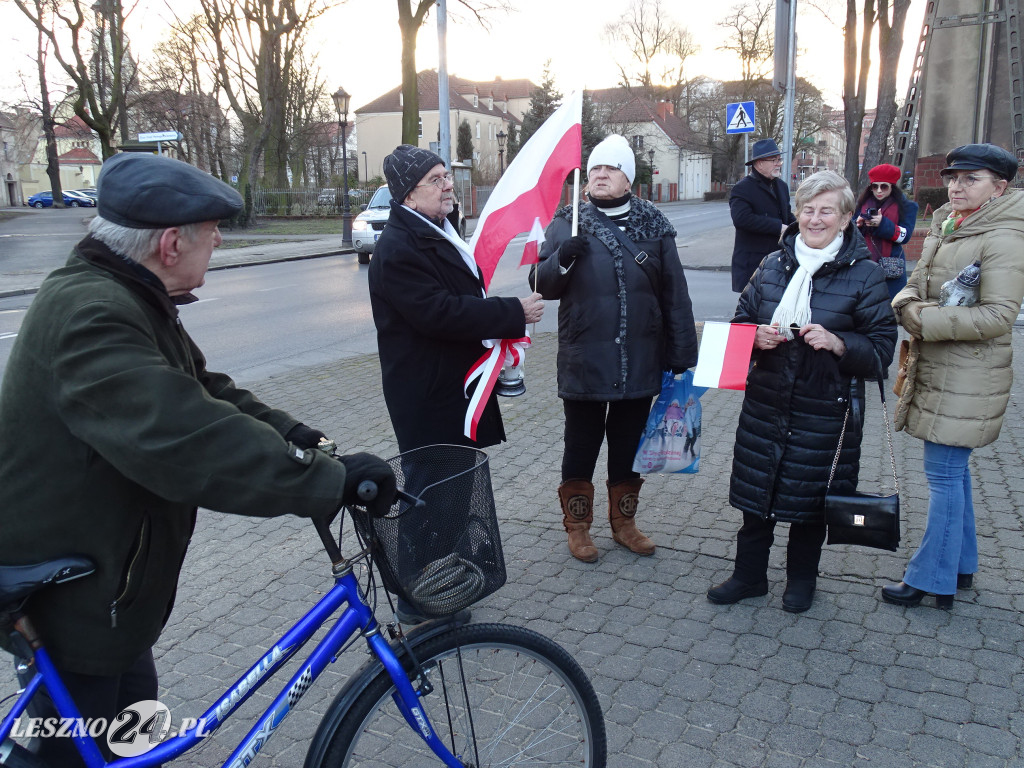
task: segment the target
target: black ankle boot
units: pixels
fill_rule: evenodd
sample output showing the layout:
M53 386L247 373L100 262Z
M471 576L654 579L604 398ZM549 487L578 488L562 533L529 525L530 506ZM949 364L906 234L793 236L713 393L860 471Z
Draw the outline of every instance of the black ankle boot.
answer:
M808 580L790 579L787 583L782 599L783 609L788 612L797 613L804 612L811 607L816 586L816 581Z
M973 585L973 574L957 574L957 589L970 589Z
M882 591L883 600L889 603L911 607L919 605L927 592L915 588L901 581L899 584L883 586ZM935 595L937 608L944 609L952 608L954 595Z
M748 584L739 580L734 575L724 582L709 589L706 596L710 602L722 605L735 603L746 598L766 595L768 591L767 580L753 584Z

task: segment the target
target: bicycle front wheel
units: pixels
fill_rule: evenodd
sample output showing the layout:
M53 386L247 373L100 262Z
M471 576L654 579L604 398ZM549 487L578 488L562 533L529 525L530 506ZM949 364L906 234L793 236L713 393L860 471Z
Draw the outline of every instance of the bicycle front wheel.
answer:
M427 639L413 649L434 689L421 697L421 703L441 740L466 766L573 765L604 768L606 760L606 740L603 716L594 689L579 665L563 648L542 635L520 627L495 624L466 625ZM436 757L402 717L392 698L394 685L384 670L357 693L326 750L322 768L345 766L417 766L440 764Z

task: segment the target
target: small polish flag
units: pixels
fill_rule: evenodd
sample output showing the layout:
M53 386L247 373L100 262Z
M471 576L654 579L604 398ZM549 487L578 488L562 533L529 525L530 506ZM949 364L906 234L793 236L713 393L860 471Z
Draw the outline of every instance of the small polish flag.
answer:
M750 362L757 324L705 322L703 329L698 359L693 381L694 386L740 390L744 390Z
M539 250L541 246L545 241L544 230L539 217L535 217L534 221L525 245L522 258L519 266L539 263Z

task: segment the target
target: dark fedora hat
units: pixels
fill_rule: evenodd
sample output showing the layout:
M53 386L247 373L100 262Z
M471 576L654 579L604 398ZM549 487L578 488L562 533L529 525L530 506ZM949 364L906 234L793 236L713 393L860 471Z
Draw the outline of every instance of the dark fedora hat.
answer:
M960 170L976 170L985 169L990 170L1001 178L1010 181L1016 177L1018 170L1018 161L1015 155L999 146L987 143L979 143L960 146L950 151L946 156L947 167L943 169L942 173Z
M749 165L758 160L778 156L782 154L776 143L773 139L764 139L756 141L753 145L751 157L745 164Z

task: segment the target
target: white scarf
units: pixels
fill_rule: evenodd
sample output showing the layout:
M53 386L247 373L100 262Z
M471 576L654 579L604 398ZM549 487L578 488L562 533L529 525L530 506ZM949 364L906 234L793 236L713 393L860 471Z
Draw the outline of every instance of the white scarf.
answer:
M444 229L440 228L433 221L414 209L405 206L410 211L419 217L447 239L458 251L464 262L475 278L479 279L478 267L469 248L469 246L458 234L446 216L443 220ZM481 295L486 298L486 291L481 287Z
M778 326L779 332L789 340L793 340L794 335L790 329L791 324L801 328L811 321L810 301L813 275L826 263L835 259L843 243L843 233L841 232L834 240L822 249L813 249L805 244L800 233L796 236L794 251L799 265L787 287L771 319L771 324Z

